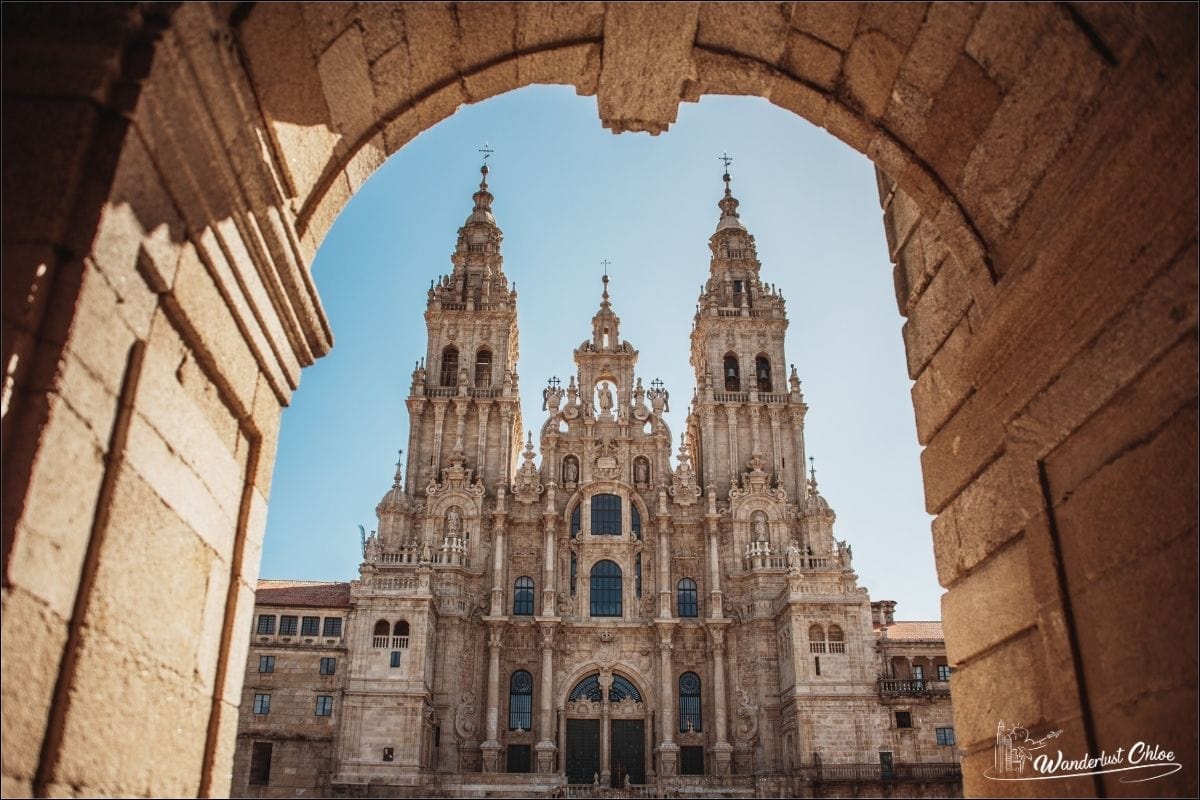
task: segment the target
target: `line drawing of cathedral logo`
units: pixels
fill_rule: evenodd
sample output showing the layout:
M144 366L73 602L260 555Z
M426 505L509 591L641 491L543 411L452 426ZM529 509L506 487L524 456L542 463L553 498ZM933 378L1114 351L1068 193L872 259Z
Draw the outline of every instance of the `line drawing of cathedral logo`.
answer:
M1040 750L1048 745L1050 740L1059 736L1063 732L1060 730L1051 732L1041 739L1035 740L1030 737L1027 729L1019 724L1015 724L1006 730L1002 719L998 724L994 754L994 767L993 774L998 777L1024 774L1025 764L1033 759L1035 751Z

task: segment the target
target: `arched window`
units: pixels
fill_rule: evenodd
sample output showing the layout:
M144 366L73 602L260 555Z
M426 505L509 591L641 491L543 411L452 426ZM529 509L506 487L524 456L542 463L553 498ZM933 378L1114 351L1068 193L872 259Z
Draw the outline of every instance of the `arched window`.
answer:
M677 612L679 617L698 617L697 583L689 578L682 578L677 585Z
M723 365L724 385L726 391L741 391L740 371L737 356L729 352L724 358Z
M842 629L836 625L830 625L828 633L828 647L830 653L845 653L845 641Z
M390 624L385 620L380 620L375 623L373 631L373 636L387 636L389 633Z
M593 566L590 575L590 614L594 617L620 617L622 613L622 572L617 564L609 560L601 560Z
M642 555L640 552L635 555L635 596L640 599L642 596Z
M485 348L480 348L476 355L474 383L476 387L486 388L491 386L492 382L492 355L491 351Z
M591 535L621 535L621 508L622 502L619 496L611 494L596 494L591 501Z
M395 623L393 631L393 635L406 637L410 635L410 626L408 622L404 620L401 620Z
M509 719L508 730L531 730L532 724L532 691L533 683L531 674L523 669L513 673L510 679Z
M457 385L458 379L458 369L459 353L456 347L449 346L444 349L442 356L440 378L440 385L445 386L453 386Z
M814 624L809 627L808 635L810 646L810 652L815 653L826 653L826 647L825 634L822 627L818 624Z
M599 682L599 673L594 673L580 681L573 689L569 696L569 701L577 701L583 697L593 702L600 702L602 699L602 691Z
M636 687L628 680L624 677L618 674L614 674L612 684L609 690L609 702L618 703L628 698L641 703L642 699Z
M571 520L571 537L573 538L577 537L580 531L581 524L580 520L581 516L581 506L577 504L572 513Z
M642 539L642 523L640 513L636 505L631 502L631 526L633 535L638 539Z
M578 568L578 558L576 552L571 552L570 561L570 595L574 598L576 595L577 580Z
M702 731L702 723L701 683L698 675L693 672L684 672L679 679L679 732Z
M758 355L755 360L755 374L758 392L772 393L771 367L769 359L764 355Z
M534 580L526 575L516 579L513 600L513 615L532 616L534 612Z

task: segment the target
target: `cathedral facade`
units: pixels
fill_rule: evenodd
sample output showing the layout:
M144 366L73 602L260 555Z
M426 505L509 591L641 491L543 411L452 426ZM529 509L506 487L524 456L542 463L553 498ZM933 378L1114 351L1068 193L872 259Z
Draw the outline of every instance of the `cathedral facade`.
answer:
M888 601L872 603L853 570L851 547L834 536L835 515L805 467L805 404L796 370L786 371L784 298L761 278L754 239L739 217L728 173L690 342L696 389L674 461L666 389L637 373L638 351L622 335L607 278L569 380L546 385L541 426L525 440L517 382L518 329L515 293L505 276L486 168L471 213L458 233L451 272L430 286L427 308L428 349L411 376L407 457L377 508L378 529L364 540L359 579L348 584L263 583L259 592L234 765L234 791L246 795L478 795L642 791L652 795L698 791L735 796L890 792L953 795L959 786L949 696L950 672L938 623L896 623Z

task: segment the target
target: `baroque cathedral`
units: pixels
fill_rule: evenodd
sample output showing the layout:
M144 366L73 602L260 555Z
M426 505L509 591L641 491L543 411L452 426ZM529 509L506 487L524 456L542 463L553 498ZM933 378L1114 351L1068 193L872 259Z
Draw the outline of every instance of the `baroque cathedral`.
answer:
M623 336L606 277L590 330L574 350L575 374L547 385L536 444L524 431L517 381L517 297L505 274L485 165L473 209L458 233L452 272L435 281L427 294L427 352L411 376L408 458L377 507L378 529L364 540L359 579L348 583L260 581L241 708L233 787L242 796L570 796L636 791L643 796L775 796L904 793L953 796L960 787L949 697L950 673L939 622L896 622L893 601L872 602L853 571L851 547L834 537L835 514L806 469L804 426L807 409L795 368L785 372L786 302L760 274L754 239L740 218L728 173L690 342L696 389L673 463L667 390L637 373L638 351Z

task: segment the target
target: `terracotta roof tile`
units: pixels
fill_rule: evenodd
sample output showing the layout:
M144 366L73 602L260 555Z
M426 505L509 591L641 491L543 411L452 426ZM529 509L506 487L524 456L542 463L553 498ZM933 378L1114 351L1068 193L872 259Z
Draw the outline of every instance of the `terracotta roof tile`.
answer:
M941 621L897 621L887 627L887 639L892 640L919 641L945 640Z
M257 582L256 603L260 605L318 607L337 607L348 608L350 604L350 584L346 582L275 580L264 579Z

